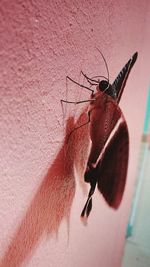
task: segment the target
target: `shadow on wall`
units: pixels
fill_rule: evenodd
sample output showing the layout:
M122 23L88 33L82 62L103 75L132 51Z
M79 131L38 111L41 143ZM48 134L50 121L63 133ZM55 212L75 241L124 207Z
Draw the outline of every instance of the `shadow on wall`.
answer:
M80 129L73 132L68 141L67 137L70 130L83 123L87 119L84 111L75 124L74 122L74 118L70 117L67 122L66 129L66 135L62 146L54 161L48 171L42 182L27 211L24 218L23 218L19 227L14 235L13 239L7 249L0 264L0 267L19 267L25 259L29 257L38 244L42 235L46 232L47 234L57 233L61 222L63 218L67 218L69 220L70 211L75 192L74 163L77 169L80 174L80 178L83 174L88 151L87 149L89 140L87 127L81 127Z

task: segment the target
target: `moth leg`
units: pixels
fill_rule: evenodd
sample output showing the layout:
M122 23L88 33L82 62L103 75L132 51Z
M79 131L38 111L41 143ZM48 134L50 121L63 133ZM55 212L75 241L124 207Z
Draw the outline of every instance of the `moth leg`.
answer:
M95 101L95 99L91 99L80 101L71 101L60 99L62 100L60 100L63 113L64 113L63 104L63 103L76 104L74 105L84 103L88 102Z
M79 126L74 128L69 134L68 139L68 141L70 137L73 132L82 127L90 123L90 110L88 113L88 120L83 124Z
M60 101L62 102L60 103L65 102L63 103L77 104L88 102L95 101L95 99L91 99L79 101L69 101L61 99Z
M70 101L61 99L60 102L61 100L61 106L64 101L64 103L77 104L93 101L95 101L94 97L93 99L84 100L80 101ZM68 78L71 82L72 82L83 88L84 88L92 92L92 96L94 92L95 91L90 88L79 83L75 81L71 78L68 76L66 76L66 83ZM86 79L91 79L89 78L88 78L81 70L81 72ZM95 85L97 84L92 84ZM66 84L67 86L67 83Z
M84 75L83 71L81 71L81 74L84 76L91 86L92 86L96 85L94 86L98 85L99 82L96 80L89 78L85 73ZM94 83L93 84L93 82L94 82Z
M90 88L79 83L75 81L71 78L68 76L66 76L66 79L68 79L79 86L88 90L92 92L92 94L95 93L93 92L95 91Z
M83 73L83 71L81 71L81 74L86 78L89 83L91 82L91 85L95 85L95 86L99 84L100 80L98 80L92 79L95 78L102 78L108 81L108 80L109 79L102 75L96 76L93 77L94 78L89 78L86 74ZM93 81L95 84L92 84Z

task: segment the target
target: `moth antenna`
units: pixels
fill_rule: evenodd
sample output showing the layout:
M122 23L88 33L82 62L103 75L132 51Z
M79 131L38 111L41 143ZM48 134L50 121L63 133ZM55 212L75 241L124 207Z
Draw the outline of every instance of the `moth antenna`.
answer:
M96 48L101 55L105 64L105 65L107 72L108 79L107 79L109 83L109 71L107 63L105 58L102 52L96 47Z
M102 75L100 75L92 77L92 79L95 78L103 78L109 82L108 78Z

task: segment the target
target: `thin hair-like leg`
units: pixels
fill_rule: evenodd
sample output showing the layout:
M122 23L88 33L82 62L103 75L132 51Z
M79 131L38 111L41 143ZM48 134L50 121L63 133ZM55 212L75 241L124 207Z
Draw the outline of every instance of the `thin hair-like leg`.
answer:
M85 73L84 74L82 70L81 73L86 79L88 83L89 82L90 85L93 86L95 85L96 86L99 82L96 80L89 78ZM94 82L94 83L93 84L93 82Z
M108 81L109 81L108 78L104 77L106 76L101 75L95 76L91 78L89 78L85 73L84 74L82 70L81 72L82 74L91 85L98 85L100 81L98 80L93 79L96 78L102 78ZM95 83L92 83L93 82Z
M90 110L88 113L88 120L84 123L79 126L74 128L69 134L68 137L68 141L73 132L86 125L89 123L90 123Z
M65 77L68 79L79 86L88 90L92 92L93 95L94 90L93 90L90 88L79 83L75 81L71 78L69 76Z
M95 99L91 99L79 101L70 101L61 99L60 102L61 100L61 105L62 103L62 102L72 104L76 104L74 105L83 103L88 102L95 101Z
M61 99L60 101L62 106L63 106L62 103L76 104L84 103L88 102L95 101L95 98L93 98L91 99L79 101L70 101ZM90 89L90 88L79 83L75 81L71 78L68 76L66 76L66 82L67 80L68 79L79 86L88 90L92 92L92 96L94 92L94 90ZM89 123L90 121L90 112L88 112L88 121L81 125L73 129L70 133L68 137L68 141L72 133L76 130ZM85 75L84 77L86 78Z

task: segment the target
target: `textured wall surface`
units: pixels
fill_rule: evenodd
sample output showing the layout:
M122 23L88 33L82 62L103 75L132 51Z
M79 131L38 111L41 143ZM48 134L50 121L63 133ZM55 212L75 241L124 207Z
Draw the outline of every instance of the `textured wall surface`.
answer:
M38 267L100 267L120 267L124 244L125 232L134 186L139 145L142 130L149 77L150 62L149 49L150 35L149 31L150 19L150 4L148 0L137 1L133 0L114 1L94 0L83 1L75 0L54 1L18 0L13 1L1 0L0 7L0 174L0 267L15 267L19 266ZM104 52L112 81L135 50L139 52L139 57L132 71L128 81L120 104L128 123L130 136L130 158L127 184L121 207L116 211L110 209L97 191L94 197L94 207L86 226L80 221L80 214L85 202L88 187L83 183L83 173L87 155L87 147L88 139L86 126L78 130L67 145L64 132L85 120L85 114L75 121L71 118L67 121L68 116L78 115L85 105L73 106L68 104L63 113L60 103L61 98L73 100L89 98L89 93L68 82L68 90L67 90L65 78L67 74L78 81L82 81L80 75L81 69L90 76L101 75L106 75L105 65L96 47ZM76 165L76 176L73 167L74 161Z

